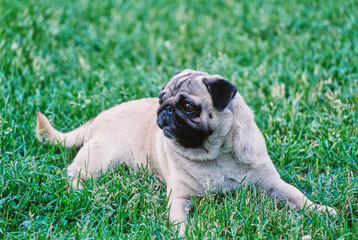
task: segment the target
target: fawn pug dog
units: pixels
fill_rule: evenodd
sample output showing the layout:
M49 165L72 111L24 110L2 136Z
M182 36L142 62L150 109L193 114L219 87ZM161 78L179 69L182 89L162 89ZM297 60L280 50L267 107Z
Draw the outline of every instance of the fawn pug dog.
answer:
M159 103L157 98L148 98L126 102L102 112L95 118L76 129L67 133L62 133L54 129L44 115L38 112L36 132L38 139L57 144L61 142L67 147L81 147L77 155L67 170L73 187L80 188L82 180L88 176L95 176L102 170L106 170L120 163L125 163L131 166L145 165L166 183L170 206L169 222L180 222L180 235L184 234L191 196L212 192L231 191L247 183L263 189L271 196L278 200L287 201L290 208L309 208L336 214L334 208L314 204L299 190L281 179L268 154L265 141L254 120L254 114L237 91L236 87L219 75L210 75L206 73L187 69L175 74L163 88L159 95Z

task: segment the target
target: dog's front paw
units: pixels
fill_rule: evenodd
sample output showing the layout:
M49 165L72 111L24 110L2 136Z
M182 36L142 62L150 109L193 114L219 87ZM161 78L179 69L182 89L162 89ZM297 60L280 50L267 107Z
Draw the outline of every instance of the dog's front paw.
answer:
M310 207L310 210L313 210L318 211L324 213L328 213L333 216L337 216L337 212L334 208L327 206L323 205L320 205L316 204L318 205L312 205L314 206Z

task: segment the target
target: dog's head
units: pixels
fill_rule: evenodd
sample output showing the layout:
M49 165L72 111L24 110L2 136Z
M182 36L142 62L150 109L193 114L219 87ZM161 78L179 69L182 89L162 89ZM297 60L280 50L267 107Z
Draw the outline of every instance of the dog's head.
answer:
M230 108L230 104L237 92L236 87L219 75L210 75L206 73L187 69L175 74L167 84L163 88L159 95L159 107L157 113L157 124L162 129L165 136L186 148L198 148L202 147L209 137L218 131L223 131L223 129L229 129L224 125L231 125L232 118L227 115L234 115Z

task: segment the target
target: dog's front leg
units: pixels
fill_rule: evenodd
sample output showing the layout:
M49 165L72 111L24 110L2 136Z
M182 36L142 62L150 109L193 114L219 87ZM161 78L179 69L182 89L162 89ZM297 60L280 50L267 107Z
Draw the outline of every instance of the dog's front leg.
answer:
M179 235L180 236L184 236L188 219L189 210L191 206L191 202L188 198L184 197L170 197L169 200L169 210L170 208L169 215L169 222L172 223L178 223Z
M271 177L264 180L259 185L264 188L270 196L276 199L283 201L287 201L290 208L302 208L306 207L311 210L317 210L323 212L328 212L333 215L336 215L336 211L333 208L326 206L312 203L302 192L295 187L289 184L282 180L279 176Z

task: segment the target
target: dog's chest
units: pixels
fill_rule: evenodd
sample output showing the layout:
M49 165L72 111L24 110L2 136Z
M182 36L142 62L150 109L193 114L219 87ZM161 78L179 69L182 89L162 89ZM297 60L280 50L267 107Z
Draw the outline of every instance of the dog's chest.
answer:
M241 163L234 158L229 154L220 156L216 161L198 162L187 168L187 172L196 183L196 184L200 189L198 193L202 193L207 191L211 192L230 191L238 187L242 184L244 184L246 179L249 178L253 171L251 167L247 164Z

